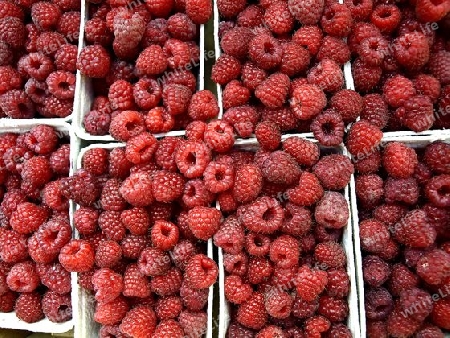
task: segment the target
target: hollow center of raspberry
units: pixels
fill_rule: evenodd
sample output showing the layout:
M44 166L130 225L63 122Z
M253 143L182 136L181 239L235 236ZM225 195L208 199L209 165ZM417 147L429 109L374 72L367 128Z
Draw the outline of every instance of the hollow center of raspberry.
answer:
M325 135L332 135L334 132L334 127L332 123L331 122L327 122L322 125L322 130Z
M242 261L238 261L236 262L235 262L233 266L233 270L240 270L242 267Z
M389 18L392 14L391 10L388 8L384 8L382 9L378 12L378 16L383 19Z
M60 85L58 85L61 90L65 91L70 89L70 86L68 82L63 81L58 84Z
M58 309L58 313L62 315L63 313L64 315L67 311L71 311L71 309L66 305L60 305Z
M190 152L186 157L186 163L190 164L188 165L192 165L196 164L196 154L194 152Z
M334 17L335 16L335 12L331 10L327 11L325 14L325 18L328 20L332 20Z
M215 178L217 181L221 181L224 180L225 177L223 172L220 171L219 173L219 171L215 173Z
M275 52L275 48L272 42L266 42L264 45L264 52L268 54L273 54Z
M437 191L439 195L443 196L447 196L450 195L450 186L448 185L443 185L445 186L440 187Z
M130 121L126 123L125 128L130 132L131 132L135 129L140 127L137 123L133 121Z
M363 4L363 1L361 0L353 0L352 2L354 6L358 6Z
M274 212L273 208L270 208L266 210L262 216L262 219L265 221L270 221L274 219L275 212Z
M444 4L447 0L430 0L431 3L435 6L439 6Z
M167 237L169 237L171 234L171 229L167 227L163 227L162 226L161 231L162 236Z

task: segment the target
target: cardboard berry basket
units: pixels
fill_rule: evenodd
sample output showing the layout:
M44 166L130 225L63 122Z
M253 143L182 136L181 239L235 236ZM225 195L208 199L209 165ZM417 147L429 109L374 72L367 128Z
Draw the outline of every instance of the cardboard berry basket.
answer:
M355 178L353 174L350 183L350 191L351 213L353 225L353 238L355 250L356 276L358 294L360 325L360 337L365 338L366 336L366 320L364 298L364 283L362 269L362 260L361 243L359 235L359 220L357 202L355 183ZM381 143L381 148L383 148L386 143L394 141L403 143L415 149L423 149L429 144L435 141L443 141L446 143L450 143L450 131L432 131L426 131L419 134L412 132L399 132L385 133ZM445 337L450 337L450 333L445 333Z
M78 70L76 82L77 82L75 95L74 110L72 123L77 136L84 140L93 141L114 142L115 140L109 134L102 136L92 135L86 132L83 123L85 115L89 112L94 99L92 81L89 77L82 75ZM198 63L193 61L189 64L190 69L194 69L197 73L197 90L204 90L204 80L205 58L204 52L205 46L205 26L200 24L198 41L200 52L200 60ZM84 38L85 25L89 18L89 0L81 0L81 16L80 33L78 49L78 54L86 46L86 42ZM170 132L154 135L158 137L167 136L177 136L181 135L180 131L168 131ZM129 5L131 9L139 3L145 3L145 1L130 1ZM162 76L165 77L170 75L170 71L166 71ZM185 69L189 69L187 65Z
M70 169L70 176L72 172L74 158L73 156L79 144L77 139L70 125L61 119L41 119L37 120L27 119L0 119L0 134L9 133L23 134L29 131L34 127L38 125L47 125L53 127L57 132L58 137L63 138L68 138L70 143L71 162ZM63 323L55 323L45 318L35 323L27 323L17 318L15 312L9 313L0 313L0 328L11 329L18 329L42 333L63 333L72 329L74 324L73 319ZM69 212L71 218L71 209L70 207ZM72 288L72 295L74 290Z
M99 337L100 325L94 321L94 313L95 301L94 296L78 285L77 280L77 274L73 272L72 281L72 296L74 324L74 338L95 338ZM100 148L111 150L115 148L125 147L125 143L105 143L103 144L92 144L86 147L79 149L76 154L75 171L82 168L82 160L84 155L89 149ZM209 288L207 311L208 316L207 329L206 333L204 335L205 338L212 338L213 334L214 326L216 322L213 318L213 301L214 285ZM207 244L207 256L213 260L213 245L212 240L209 240ZM79 236L78 232L75 229L75 237L78 238ZM78 206L73 203L71 208L78 208ZM73 223L73 216L71 220Z
M346 324L350 330L353 337L358 337L360 330L358 307L356 277L356 272L353 245L353 231L351 219L351 214L349 210L350 217L343 231L342 243L347 259L347 265L346 269L350 280L350 291L348 297L349 312ZM219 280L219 298L220 302L219 333L219 338L225 338L230 321L230 305L226 299L225 295L224 286L225 272L223 264L224 258L224 254L222 248L218 248ZM235 149L255 151L259 148L256 138L238 139L235 143ZM321 147L321 154L340 154L348 156L346 149L342 146L338 147L328 148ZM317 144L317 140L304 134L287 134L282 136L282 141L292 136L296 136L305 138ZM344 189L344 196L348 204L350 210L351 208L350 204L349 185ZM218 202L216 208L221 209Z

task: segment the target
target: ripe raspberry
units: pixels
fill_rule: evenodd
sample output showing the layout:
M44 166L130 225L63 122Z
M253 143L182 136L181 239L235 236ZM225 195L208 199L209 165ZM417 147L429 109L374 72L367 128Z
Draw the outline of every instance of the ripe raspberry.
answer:
M369 94L363 97L363 108L360 115L361 119L365 120L381 129L383 129L387 124L389 118L389 114L388 107L382 96L378 94Z
M278 266L282 268L288 268L292 267L297 264L299 259L300 253L298 242L296 239L288 235L282 235L271 243L270 248L270 260Z
M46 317L51 321L55 323L62 323L67 321L72 318L72 307L70 294L59 294L52 291L47 291L42 298L42 309Z
M290 185L297 182L299 178L301 171L295 159L288 154L283 151L275 151L269 155L264 161L261 166L261 170L263 175L266 180L272 183L286 185Z
M35 264L30 261L25 261L27 262L18 263L13 266L9 272L6 279L7 284L10 290L17 292L31 292L35 290L39 286L40 282L39 275L37 274Z
M414 89L414 85L412 81L400 75L396 75L386 80L383 89L383 95L385 100L390 106L395 107L399 107L404 105L407 100L411 98L416 94L416 90Z
M168 296L178 292L180 289L182 281L182 275L180 271L176 268L172 268L165 273L165 274L153 277L151 281L151 288L153 292L160 296Z
M191 180L187 182L184 188L182 199L183 202L187 208L193 208L199 206L209 206L214 200L214 194L209 191L206 186L203 180L195 179L196 180Z
M142 51L137 59L136 64L136 71L141 75L155 75L162 74L167 68L167 58L164 54L164 52L160 46L156 45L151 45Z
M128 82L124 80L118 80L112 83L109 89L108 96L109 101L113 110L128 110L133 108L134 106L133 89L132 85Z
M15 4L7 1L1 1L2 8L0 12L0 18L11 17L16 17L22 20L24 19L24 14L22 8Z
M390 238L390 234L388 228L380 220L372 219L368 219L363 221L359 224L360 230L361 246L363 250L373 253L377 253L383 251L387 243Z
M99 214L98 210L91 208L85 207L81 207L74 212L74 225L80 234L93 234L97 229L97 223Z
M175 153L175 161L179 170L185 177L190 178L194 178L201 177L207 165L211 159L211 153L209 149L205 143L197 141L189 141L189 140L181 143ZM195 153L195 157L192 161L191 155Z
M119 141L126 141L133 137L138 135L145 131L145 126L144 119L143 115L135 111L124 111L112 118L110 128L110 132L112 137Z
M449 324L449 317L448 313L450 307L450 303L448 298L443 298L445 299L441 299L437 300L433 307L433 310L431 314L431 318L433 322L441 328L446 329L448 329L450 325Z
M349 308L347 303L345 300L331 297L325 295L320 297L319 304L318 313L333 322L339 322L344 321L347 317L349 313ZM330 333L331 335L331 330Z
M344 84L344 80L343 73L339 65L334 61L330 59L323 59L310 70L307 76L308 82L313 85L317 86L326 92L335 92L342 88Z
M294 26L294 19L291 13L287 3L281 2L275 2L268 7L265 11L264 16L264 21L267 26L273 33L278 34L286 34L291 32Z
M111 268L118 264L118 263L122 257L122 250L120 246L117 242L110 240L105 240L100 243L95 253L95 264L101 268Z
M430 294L422 289L416 288L411 288L413 289L403 291L400 295L399 305L401 309L413 319L419 322L424 321L426 317L430 314L433 308L433 302ZM410 313L411 309L416 309L411 315Z
M92 135L100 135L100 136L108 134L111 120L111 116L104 112L92 110L88 112L85 116L83 120L83 124L86 132Z
M6 290L0 297L0 311L4 313L6 313L14 311L14 306L18 295L14 292Z
M88 271L93 267L94 263L94 252L92 247L87 241L83 240L73 240L63 247L60 252L59 256L59 260L61 264L67 271L72 272L84 272Z
M308 140L294 136L286 139L283 143L283 150L296 159L297 163L302 166L309 167L313 166L319 159L319 155L320 151L318 146L314 143Z
M17 209L12 213L10 220L10 225L12 229L19 233L24 234L30 234L37 230L47 219L49 215L48 211L42 207L32 203L28 202L24 202L17 205Z
M183 308L183 304L181 298L177 296L169 296L167 297L159 298L155 306L155 312L158 319L163 320L172 319L177 318Z
M428 96L434 104L437 100L441 92L441 87L440 83L438 79L430 75L424 74L419 74L413 81L416 90L418 94Z
M126 231L126 227L122 223L120 219L120 211L105 211L100 214L98 220L98 224L104 235L109 239L113 240L118 241L122 240L125 235Z
M389 34L393 32L397 28L400 23L402 16L400 10L396 5L388 4L380 4L376 6L371 14L370 20L372 24L373 24L384 34Z
M350 9L352 17L355 21L366 21L369 17L372 12L372 7L373 5L372 0L364 0L360 2L355 2L351 0L344 0L344 4Z
M327 228L340 229L346 225L348 221L349 217L349 207L345 199L342 194L335 192L327 191L319 202L317 203L315 211L315 218L317 223Z
M311 317L315 314L317 309L318 309L318 300L313 300L312 302L308 302L304 300L297 295L295 298L293 305L292 311L292 315L297 318L304 319Z
M68 198L73 199L75 203L79 204L82 206L89 206L95 203L99 196L100 195L100 191L96 177L95 177L83 169L76 172L72 177L68 178L64 178L60 180L60 190L64 196Z
M120 296L108 303L97 303L95 308L94 319L97 323L104 325L112 325L119 324L128 312L129 308L127 301L124 297Z
M242 223L248 230L265 234L272 234L282 226L283 211L278 201L274 198L265 196L257 199L253 203L238 209L238 217L241 217ZM271 215L266 217L265 215Z
M242 0L237 1L227 0L219 0L217 4L218 9L221 16L225 18L232 18L236 16L242 11L243 11L246 6L246 1Z
M306 70L309 65L310 61L310 55L306 48L295 42L289 42L282 45L283 54L280 67L280 71L288 76L292 77Z
M418 19L422 22L435 22L441 20L450 10L450 6L447 2L443 1L439 1L435 2L424 0L418 0L416 5L415 12Z
M363 107L363 101L360 95L356 92L352 90L344 89L334 94L331 99L330 102L331 107L335 109L339 113L346 124L355 121L362 111Z
M387 323L387 330L389 335L396 336L406 336L411 335L418 330L420 326L420 322L418 322L409 317L405 317L399 306L396 306L388 318Z
M106 149L102 148L93 148L86 151L82 159L82 164L83 168L91 173L91 174L99 176L105 174L108 169L109 159L109 153Z
M255 95L266 107L273 108L281 107L285 102L287 96L289 92L290 82L289 78L287 75L280 73L275 73L270 76L259 85L255 90Z
M38 321L44 318L44 314L42 310L41 303L41 295L36 292L32 292L28 293L24 293L20 294L16 301L14 308L17 318L25 322L29 323L33 323Z
M419 192L419 188L417 182L414 178L400 179L396 179L388 178L385 182L385 201L390 204L394 202L401 202L405 203L409 205L413 205L417 203Z
M428 66L433 76L437 78L441 83L442 86L450 84L450 74L448 71L448 66L450 63L450 52L446 51L440 51L434 54L431 54Z
M287 190L288 197L291 202L298 205L303 206L309 206L314 204L319 201L322 197L324 193L323 187L321 185L316 175L305 171L301 174L298 185L291 189Z
M235 79L240 75L241 71L241 66L238 60L232 56L227 54L222 54L216 61L212 69L211 79L215 82L221 85L225 85L229 82Z
M393 50L394 56L397 62L404 67L409 70L415 70L419 69L425 65L428 61L430 56L429 47L427 37L423 33L419 32L410 32L412 33L407 33L401 36L395 40L393 46ZM397 14L400 15L400 12Z
M143 236L139 236L130 234L126 234L123 238L120 244L122 249L123 257L128 258L133 260L137 260L144 248L150 245L150 238ZM123 273L123 269L127 266L123 265L122 271L119 270L120 273Z
M316 116L311 124L310 128L314 135L321 145L328 146L337 146L343 142L344 134L344 122L342 119L341 115L331 110L320 114Z
M210 149L219 153L223 153L230 150L234 144L234 138L233 129L231 125L227 122L222 120L213 120L208 123L205 130L204 135L204 141Z
M389 291L395 296L399 296L402 291L415 287L418 287L419 283L419 278L416 274L412 272L404 265L399 263L400 264L394 264L392 268L391 277L388 283Z
M146 336L151 337L156 327L157 321L156 316L154 312L150 307L144 306L137 306L129 311L123 319L120 325L120 332L132 336Z
M349 158L343 155L333 154L322 157L314 166L313 171L318 178L325 189L338 190L344 189L350 181L350 176L354 173L354 168Z
M153 337L158 338L171 337L178 338L182 338L184 335L184 331L180 324L179 325L178 321L171 319L167 319L169 320L162 320L162 321L158 323L153 334Z
M327 283L327 273L324 271L314 269L310 269L308 266L304 265L299 268L299 270L296 279L294 282L297 288L297 293L303 301L310 302L318 298L319 294L323 291Z
M260 330L265 324L267 320L268 315L265 309L264 300L264 295L258 292L254 292L251 297L238 308L237 316L236 318L239 323L245 326L256 330Z
M52 176L52 173L49 162L47 159L42 156L36 156L27 160L24 164L22 169L21 176L23 180L31 185L36 188L44 186L45 184L49 182Z
M145 275L141 273L139 269L137 264L129 264L126 269L123 280L123 295L127 297L133 297L144 298L149 297L151 293L149 281Z
M234 304L241 304L249 299L252 295L253 291L251 285L243 282L240 276L233 275L225 277L225 289L224 289L226 299Z
M234 183L234 175L235 171L233 165L228 163L222 163L213 161L208 164L205 170L203 176L205 185L209 191L213 193L217 193L225 191L232 188Z
M317 262L329 268L343 268L346 264L346 255L341 245L335 242L327 242L323 243L319 243L316 247L314 252L314 256Z
M444 251L436 249L427 253L422 257L419 260L416 267L417 274L427 283L432 285L436 285L441 284L446 277L450 275L450 255Z
M83 48L81 51L77 61L77 69L79 69L81 73L89 77L96 78L100 78L105 77L108 73L110 68L111 62L109 53L100 45L91 45Z
M70 273L62 267L62 265L58 263L53 263L49 264L36 264L36 270L39 275L40 280L42 284L49 288L49 290L53 291L59 294L63 294L67 293L71 291L71 280Z
M188 112L189 104L192 97L192 93L186 86L175 84L169 84L164 87L163 92L163 100L164 106L167 110L169 114L174 116L184 114Z
M151 276L162 275L167 272L170 268L170 257L164 251L154 248L145 248L141 253L139 257L138 264L140 271L147 276Z
M377 66L371 66L365 63L359 58L355 60L352 66L352 74L354 79L355 87L358 92L367 92L372 90L379 82L381 78L382 72L381 67Z
M218 269L217 265L213 260L202 254L198 254L191 257L186 266L185 271L185 277L187 285L195 289L200 289L207 288L214 284L217 278L218 274Z
M428 167L436 173L439 174L450 174L450 171L448 163L448 154L450 154L450 145L446 143L439 141L435 141L427 146L425 149L424 160Z
M227 84L223 90L222 95L223 105L224 109L228 109L232 107L236 107L247 104L250 98L250 92L248 88L244 86L237 80L233 80Z
M405 178L409 177L413 174L418 163L417 159L417 155L414 149L410 148L402 143L397 142L393 142L387 144L384 150L383 155L383 165L388 174L392 177L397 178Z
M197 239L207 240L210 238L216 233L220 226L221 212L214 208L204 207L198 206L200 207L195 207L188 212L188 223L189 227Z
M323 91L318 86L310 84L305 84L295 88L291 96L290 104L292 111L296 117L302 120L308 120L318 115L325 107L327 102L326 97Z
M383 62L386 62L389 52L388 47L389 49L388 41L384 37L380 36L374 36L363 39L357 47L357 52L362 62L369 66L377 67L379 66L383 66Z
M18 62L18 70L22 76L31 77L38 81L45 81L48 76L54 69L53 63L50 57L47 56L42 53L31 53L22 57Z
M259 115L255 108L248 106L241 106L228 109L224 114L223 119L232 125L239 136L243 138L248 138L252 134L257 123L259 119Z
M373 287L379 287L387 281L389 277L391 272L388 264L377 256L370 255L363 258L363 273L364 281L369 285Z
M395 113L398 118L403 125L412 130L416 132L427 130L432 126L435 119L433 113L433 105L429 97L421 95L416 95L406 101L403 107L397 109Z
M248 45L253 36L252 32L249 28L241 27L234 27L224 33L220 41L220 45L225 53L240 60L245 59L247 55L248 51Z
M178 241L179 237L179 232L178 227L174 224L170 222L161 220L157 220L154 224L151 230L151 240L153 245L157 248L166 251L171 250L175 246Z
M293 16L297 20L304 26L309 25L313 25L317 24L321 17L324 9L324 1L320 0L312 2L310 2L303 0L289 0L288 3L289 9Z
M394 303L391 295L386 289L382 288L370 288L365 294L364 298L364 302L366 310L366 315L369 320L386 320L392 311L394 306Z
M269 151L273 151L277 149L281 141L281 134L280 130L276 124L266 121L268 122L262 122L257 125L255 131L255 135L258 141L262 148Z
M242 72L241 76L243 84L251 91L255 90L267 77L268 76L265 70L264 70L260 68L255 64L251 62L246 62L242 67Z
M269 70L275 68L281 63L283 51L280 43L275 38L268 34L264 33L256 34L252 39L249 44L249 56L252 61L259 67L265 70Z
M24 46L26 38L26 31L21 19L11 16L0 18L0 39L6 43L14 49L18 49Z
M353 156L357 156L359 158L362 154L369 155L377 148L381 141L383 134L377 127L365 121L359 121L352 125L347 137L347 147L349 151Z
M205 24L211 18L212 14L212 5L211 1L207 0L186 0L185 7L186 13L195 24ZM170 17L169 20L170 22Z
M203 90L195 93L192 97L189 105L188 112L189 115L192 119L205 121L216 117L219 113L219 109L218 105L217 100L213 94L213 93L208 90Z
M319 50L316 58L320 61L326 58L328 58L334 61L340 65L344 65L348 61L350 60L350 52L349 48L345 42L341 39L335 37L329 36L325 36Z
M0 86L0 94L3 94L11 90L16 89L21 89L22 85L22 81L20 73L14 68L10 66L1 66L0 69L0 78L2 79L2 83Z
M7 117L14 118L33 118L35 115L35 111L33 103L29 97L23 91L17 90L11 90L0 96L0 108Z
M238 14L236 22L238 26L244 27L248 27L252 28L256 27L261 26L263 18L264 13L262 8L256 5L249 5Z

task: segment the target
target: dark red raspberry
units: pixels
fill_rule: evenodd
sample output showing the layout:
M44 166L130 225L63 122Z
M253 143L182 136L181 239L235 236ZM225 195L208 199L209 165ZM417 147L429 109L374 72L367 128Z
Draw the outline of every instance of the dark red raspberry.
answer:
M353 23L351 12L349 8L344 4L333 3L329 6L325 7L320 23L324 32L330 35L337 37L344 37L348 36L352 29Z
M44 318L44 314L41 305L41 295L36 292L24 293L20 294L16 301L14 308L17 316L20 320L29 323L33 323L38 321Z
M339 229L343 227L347 224L349 217L349 208L348 204L342 194L335 192L327 191L322 198L317 204L315 211L315 218L318 223L326 228Z
M246 1L242 0L237 1L229 0L219 0L217 4L218 9L221 16L225 18L232 18L236 16L242 11L243 11L246 6Z
M48 287L50 290L60 294L64 294L71 291L71 280L70 273L62 267L62 265L58 263L54 263L50 264L36 264L36 270L39 275L42 284Z
M441 85L446 85L450 84L450 75L448 71L448 66L450 63L450 52L446 51L440 51L434 54L431 54L428 66L433 76L437 78L441 83Z
M83 169L77 171L72 177L68 178L64 178L60 180L60 189L63 195L68 198L73 199L75 203L79 204L83 206L89 206L95 203L100 195L100 190L98 184L97 178Z
M320 0L314 1L315 2L310 2L302 0L289 0L288 3L289 9L293 16L297 20L303 25L301 26L312 25L317 24L321 17L324 9L324 1Z
M319 150L318 146L311 141L294 136L286 139L283 143L283 150L296 159L297 163L302 166L309 167L313 166L317 162L319 158Z
M241 324L245 326L256 330L260 330L265 324L267 320L268 315L265 309L264 300L264 295L255 291L247 301L240 305L237 314L237 321Z
M120 219L120 211L105 211L100 214L98 220L98 224L104 235L109 239L113 240L118 241L122 240L125 235L126 231L126 227L122 223Z
M191 208L199 206L210 206L214 199L214 194L209 191L206 186L203 180L195 179L196 180L191 180L186 183L184 189L183 193L182 198L183 203L185 204L187 208Z
M282 235L271 243L270 248L270 260L278 266L284 268L289 268L297 264L300 254L298 242L295 238L288 235Z
M331 99L330 102L331 107L335 109L339 113L346 124L355 121L360 114L363 108L363 101L360 95L356 92L352 90L344 89L334 94Z
M34 152L41 155L46 155L55 151L58 144L58 137L55 129L49 126L45 125L38 125L40 126L33 127L31 131L25 135L25 142L28 148Z
M392 268L391 278L388 283L388 287L393 296L399 296L402 291L410 289L419 285L419 277L414 273L409 270L405 265L401 264L395 264Z
M162 98L162 90L159 84L156 80L144 77L143 76L133 87L133 92L134 100L138 106L142 109L151 109L157 106Z
M248 88L244 86L237 80L233 80L227 84L222 93L223 105L224 109L228 109L232 107L236 107L241 106L247 104L250 98L250 92Z
M417 288L413 288L409 290L404 290L400 295L399 305L406 315L420 322L424 321L424 320L431 312L433 308L433 302L429 293L421 289Z
M288 76L284 74L280 73L275 73L270 76L259 85L255 90L255 96L267 107L272 108L276 108L281 107L285 103L287 95L288 95L290 86L290 81Z
M18 62L18 71L23 75L21 76L31 77L39 81L45 81L48 76L54 69L53 63L51 58L47 56L42 53L31 53L22 57Z
M117 242L110 240L105 240L100 243L95 253L95 264L101 268L111 268L118 264L118 263L122 257L122 250L120 246Z
M318 86L310 84L305 84L295 88L291 96L290 104L292 111L296 117L302 120L308 120L314 117L320 113L325 107L327 102L326 97L323 91Z
M262 173L265 179L268 181L276 184L289 185L296 183L300 175L301 171L295 159L285 152L283 151L275 151L268 156L264 161L261 166Z
M413 174L418 163L417 159L417 155L414 149L410 148L402 143L397 142L393 142L387 144L384 150L383 155L383 165L388 174L392 177L397 178L405 178L409 177Z
M358 92L367 92L372 90L379 82L381 78L382 72L381 67L377 66L371 66L365 63L359 58L355 60L352 66L352 73L355 83L355 87Z
M77 63L77 67L81 73L87 76L94 78L100 78L105 77L108 73L110 68L111 62L109 53L100 45L91 45L83 48L80 53L78 57Z
M307 77L309 83L317 86L323 90L327 92L335 92L342 88L344 84L344 80L343 73L339 65L334 61L330 59L323 59L310 70Z
M398 179L389 178L385 183L385 201L390 204L394 202L403 202L409 205L417 204L416 203L418 199L419 192L419 188L417 182L414 178Z
M123 319L120 325L120 332L131 336L140 335L152 336L157 324L157 319L154 311L150 307L144 306L137 306L129 311Z
M248 45L253 36L252 32L249 28L241 27L234 27L224 33L220 41L220 45L225 53L234 57L241 60L246 58L248 51L249 46Z
M383 134L377 127L365 121L359 121L353 124L348 134L346 144L349 151L353 156L355 156L360 159L361 155L366 156L371 154L377 148L381 141Z
M35 264L30 261L26 261L24 262L15 264L8 273L6 280L8 286L10 290L17 292L21 292L25 293L32 292L38 287L40 283L40 279L38 273L37 275Z
M322 197L324 193L323 187L321 185L316 175L312 173L307 172L303 172L300 177L299 182L297 186L287 191L288 196L289 200L295 204L302 206L309 206L314 204L319 201Z
M386 289L382 288L371 288L365 292L364 301L365 306L366 310L366 315L369 320L386 320L392 311L394 306L393 299L391 295Z
M376 6L371 14L370 20L372 24L373 24L384 34L389 34L393 32L397 28L400 23L402 17L400 9L396 5L388 4L380 4Z
M419 69L425 65L428 61L430 56L429 47L427 37L423 33L419 32L410 32L412 33L407 33L401 36L394 41L393 48L394 57L399 64L410 70L415 70ZM397 13L400 15L400 12Z
M14 49L18 49L23 46L24 46L26 37L26 31L21 19L11 16L0 18L0 39L6 43Z
M241 71L241 66L238 60L232 56L227 54L222 54L216 61L213 67L211 77L213 81L221 85L225 85L229 82L235 79L240 75Z
M222 163L213 161L208 164L203 174L204 178L204 182L207 189L213 193L217 193L225 191L233 187L234 181L234 175L235 171L233 165L228 163Z
M287 3L281 2L275 2L268 7L265 11L264 16L264 21L267 26L273 33L278 34L286 34L291 32L294 26L294 18L292 15Z
M86 151L82 159L82 164L83 168L91 173L91 174L99 176L104 174L108 171L109 157L109 153L106 149L102 148L94 148Z
M397 109L395 113L397 117L403 125L412 130L416 132L424 131L428 129L432 126L435 119L433 113L433 105L429 97L421 95L418 95L408 99L405 103L403 107Z
M299 269L295 282L297 293L303 301L310 302L318 298L319 294L323 291L327 283L327 273L324 271L314 269L310 269L308 266L304 265Z
M78 42L80 22L81 22L81 16L80 12L76 11L71 11L62 14L60 19L58 23L57 30L60 33L66 38L68 43L76 43Z
M369 94L363 97L363 108L360 115L361 119L369 122L381 129L383 129L387 124L389 118L389 114L388 107L382 96L378 94Z
M356 178L356 194L359 200L358 201L363 208L370 209L381 203L384 192L383 187L383 182L382 178L377 175L373 174L369 174L367 175L361 175Z
M450 325L448 323L449 316L448 313L450 307L450 303L448 298L443 298L445 299L441 299L437 300L433 307L433 310L431 314L432 321L441 328L446 329L448 329Z
M384 38L380 36L374 36L363 39L360 44L357 48L358 55L360 56L361 61L370 66L377 67L382 65L389 53L388 47L389 49L388 41Z
M56 293L52 291L47 291L42 298L42 309L46 317L51 321L57 323L62 323L67 321L72 318L72 310L71 297L69 293L63 295Z
M123 294L124 296L129 297L145 298L151 295L150 283L146 276L140 272L137 264L129 264L126 269L124 276L123 283L124 281Z
M448 157L450 153L450 145L446 143L439 141L435 141L427 146L425 149L424 160L428 167L436 173L439 174L450 174L450 171L448 163Z
M413 97L416 93L413 82L406 78L401 75L396 75L386 80L386 81L383 87L383 95L385 100L390 106L395 107L399 107L404 105L407 100Z
M329 268L343 268L346 264L346 255L341 245L335 242L326 242L320 243L316 246L314 253L315 258L318 263Z
M387 323L387 331L389 335L396 336L402 336L402 335L406 336L411 335L418 330L420 326L420 322L418 322L407 316L404 316L403 311L397 305L388 318Z
M163 50L160 46L156 45L151 45L141 52L138 57L136 61L136 71L141 75L155 75L162 74L166 70L168 65L167 58L164 54Z
M238 26L254 28L259 26L262 24L263 16L264 12L263 12L262 8L256 5L249 5L238 14L236 22Z
M234 144L234 138L233 129L231 125L227 122L222 120L213 120L207 124L204 134L204 140L207 145L213 150L219 153L223 153L230 150Z
M243 84L250 90L252 91L256 89L267 77L267 75L266 71L260 68L255 64L251 62L246 62L242 67L242 72L241 76Z
M124 80L118 80L111 84L109 89L108 96L111 106L113 110L128 110L133 108L134 106L133 88L131 84Z
M437 100L441 92L441 86L439 80L432 76L427 74L419 74L413 81L416 90L418 94L427 96L431 99L434 104Z
M245 138L249 137L254 131L255 126L259 119L259 115L255 108L248 106L242 106L240 107L234 107L227 110L224 115L223 119L232 125L239 136Z
M331 110L317 115L311 124L310 128L314 135L321 145L328 146L337 146L343 142L344 134L344 122L342 119L341 115Z
M85 22L85 38L87 42L94 44L99 44L106 47L106 46L110 45L113 40L113 36L112 32L108 28L106 22L100 18L96 17L98 18L93 18Z
M188 211L188 223L189 227L195 236L200 239L205 240L209 239L216 233L219 228L220 224L221 214L218 210L214 208L204 207L196 207Z
M71 272L75 271L80 272L84 272L88 271L93 267L94 261L94 252L92 247L87 241L83 240L73 240L62 248L59 256L59 260L61 264L66 270Z
M363 221L359 224L360 230L360 235L361 245L362 249L372 253L377 253L383 251L386 246L388 241L390 238L390 234L388 228L380 220L372 219L368 219Z
M163 92L163 99L164 107L167 109L168 113L174 116L183 114L188 112L189 104L192 97L192 93L191 93L190 89L183 85L173 84L169 84L164 87Z
M363 273L364 281L369 285L373 287L379 287L387 281L389 277L391 272L388 264L377 256L370 256L372 255L364 257L363 262Z
M93 110L88 112L85 116L83 120L83 124L86 132L92 135L97 135L102 136L108 134L111 120L111 116L105 112L97 111Z
M238 209L238 216L241 219L242 223L248 230L268 234L273 233L280 228L282 224L283 212L280 204L276 199L265 196L257 199L253 203Z
M129 306L125 298L121 296L119 296L111 302L107 303L97 303L95 310L94 316L94 320L99 323L105 325L112 325L119 324L126 314L129 309Z
M283 51L280 43L275 38L268 34L264 33L259 34L255 35L249 44L249 56L252 61L259 67L265 70L269 70L275 68L281 63Z
M22 8L15 4L7 1L3 1L1 2L2 8L0 12L0 18L9 17L16 17L22 20L24 19L24 14Z
M180 271L176 268L172 268L165 273L166 274L156 276L152 278L151 283L151 288L153 292L160 296L166 296L171 295L178 292L180 289L182 281L182 275Z
M332 60L341 65L343 65L350 60L350 52L349 48L345 42L341 39L335 37L329 36L325 36L318 52L317 57L318 61L328 58Z
M280 130L276 124L266 121L268 122L262 122L257 125L255 131L255 135L258 141L262 148L269 151L273 151L277 149L281 141L281 134Z
M20 73L14 68L10 66L1 66L0 69L0 77L2 80L2 82L0 86L0 94L3 94L13 89L21 89L22 85L22 81Z
M295 298L293 305L292 311L292 315L297 318L304 319L308 318L313 316L318 308L318 300L313 300L315 301L308 302L304 300L297 295Z
M192 20L196 24L205 24L209 20L212 15L213 10L211 1L207 0L186 0L185 7L186 13Z
M203 90L195 93L192 97L188 109L188 113L191 118L195 120L208 120L216 117L219 113L219 109L218 105L217 100L211 91L207 90Z
M170 258L167 253L161 250L154 248L145 248L141 253L139 257L138 264L140 271L144 274L148 276L153 276L162 275L167 272L170 268Z
M74 216L74 225L80 234L93 234L97 229L97 225L99 211L92 208L85 207L81 207L75 211Z
M187 285L195 289L200 289L207 288L214 284L217 278L218 274L218 268L216 263L210 258L202 254L197 254L190 258L186 266L185 271L185 277Z
M418 262L416 268L417 274L427 283L431 285L436 285L441 284L446 277L450 275L450 254L449 254L442 250L435 249L421 257Z
M350 176L354 173L354 168L349 158L343 155L335 154L322 157L314 166L313 171L318 178L325 189L338 190L344 189L350 181Z
M333 322L339 322L344 321L347 317L349 313L349 308L347 303L345 300L331 297L325 295L320 297L319 304L318 313ZM331 330L330 333L331 335Z
M369 17L372 11L372 8L373 4L372 0L364 0L360 2L355 2L351 0L344 0L344 2L350 10L351 12L352 18L356 21L366 21Z
M280 69L281 72L291 77L292 77L306 70L310 62L310 55L306 48L295 42L289 42L282 45L283 54Z
M0 96L0 108L8 117L13 118L33 118L35 115L35 111L33 103L30 98L26 95L24 91L16 90L11 90Z

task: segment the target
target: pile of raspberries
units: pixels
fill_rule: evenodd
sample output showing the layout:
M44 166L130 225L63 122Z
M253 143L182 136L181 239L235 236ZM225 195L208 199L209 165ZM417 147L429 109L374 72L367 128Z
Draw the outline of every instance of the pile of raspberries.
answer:
M367 337L444 337L442 330L450 330L450 152L450 144L438 141L416 149L404 143L393 141L384 144L382 149L375 150L371 156L356 162L356 194L358 201L360 241L363 254L363 275L365 287L364 299L367 323Z
M63 193L63 187L69 174L70 160L70 146L67 137L49 126L40 125L23 134L4 133L0 137L0 195L2 201L0 205L0 312L15 312L17 317L27 323L33 323L46 317L51 321L57 323L68 321L72 318L71 291L71 278L67 263L68 256L63 247L72 239L72 231L69 218L69 201Z
M58 0L46 1L24 0L0 0L0 118L26 119L39 117L52 118L65 118L72 114L76 79L75 75L76 69L78 37L81 17L80 12L81 0Z
M95 98L90 111L83 117L83 124L86 132L92 135L110 135L117 139L113 126L119 124L138 124L148 131L155 134L184 129L191 120L207 121L218 116L219 108L215 96L208 90L196 91L198 67L203 51L198 50L199 25L207 22L212 15L212 2L208 0L131 1L125 0L111 0L106 2L91 1L89 8L90 18L85 24L84 37L88 45L82 49L77 62L77 67L81 73L92 79Z

